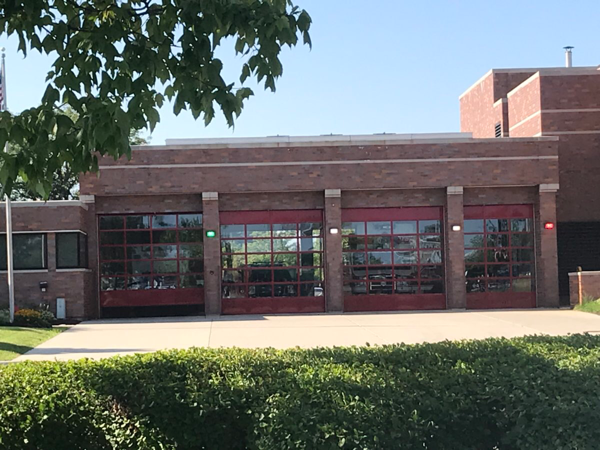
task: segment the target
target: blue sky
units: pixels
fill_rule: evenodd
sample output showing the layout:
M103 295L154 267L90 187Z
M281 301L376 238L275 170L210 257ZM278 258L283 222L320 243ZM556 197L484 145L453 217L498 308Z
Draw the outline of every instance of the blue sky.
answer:
M311 52L306 46L283 51L284 76L278 81L276 94L258 88L232 130L219 115L207 128L185 111L175 117L169 104L161 110L161 122L152 134L152 144L162 144L166 138L295 135L445 132L459 131L458 96L490 68L563 66L564 62L563 45L574 45L574 66L600 65L600 34L598 30L600 2L588 0L567 3L553 0L528 0L495 2L468 0L453 1L359 0L296 0L313 18ZM45 87L44 80L53 59L32 53L25 59L16 51L17 40L4 38L7 54L8 109L18 111L38 104ZM230 81L237 81L241 60L227 48L219 55L224 62Z

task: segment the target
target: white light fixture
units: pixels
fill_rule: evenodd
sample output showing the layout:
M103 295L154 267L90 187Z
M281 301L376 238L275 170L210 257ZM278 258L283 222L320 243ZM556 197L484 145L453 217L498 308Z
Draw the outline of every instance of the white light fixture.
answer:
M329 229L329 233L333 235L339 234L339 228L335 227L332 227Z
M461 230L461 226L459 225L453 225L452 227L452 231L459 231Z

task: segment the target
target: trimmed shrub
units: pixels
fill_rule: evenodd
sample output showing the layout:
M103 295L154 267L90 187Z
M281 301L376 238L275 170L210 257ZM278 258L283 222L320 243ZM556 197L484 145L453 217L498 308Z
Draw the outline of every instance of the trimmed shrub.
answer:
M600 373L600 336L581 335L566 337L536 337L430 344L300 350L193 349L114 358L98 361L23 363L0 366L0 448L21 449L384 449L595 449L600 441L600 391L597 386Z
M40 312L41 316L42 319L51 324L57 319L54 315L50 310L50 305L44 303L40 303L38 311Z
M0 326L5 325L9 325L10 323L10 313L8 309L0 309Z
M16 311L14 317L14 325L26 327L49 328L52 326L51 322L45 319L43 313L39 311L31 309L21 309Z

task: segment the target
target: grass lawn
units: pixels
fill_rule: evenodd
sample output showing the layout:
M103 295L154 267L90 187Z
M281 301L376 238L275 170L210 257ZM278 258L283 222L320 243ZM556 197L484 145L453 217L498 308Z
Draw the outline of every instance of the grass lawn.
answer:
M55 327L50 329L44 328L7 327L0 327L0 361L6 361L11 360L22 354L23 354L66 329L65 327Z
M576 305L574 309L579 311L600 314L600 299L589 301L585 301L580 305Z

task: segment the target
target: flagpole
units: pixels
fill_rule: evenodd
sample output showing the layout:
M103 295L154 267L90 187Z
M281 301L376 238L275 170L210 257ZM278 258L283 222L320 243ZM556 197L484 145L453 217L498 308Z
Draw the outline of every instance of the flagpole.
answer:
M14 292L13 252L11 199L7 193L5 206L6 212L6 237L7 259L8 290L9 298L9 318L10 324L14 322L15 305ZM2 73L1 86L3 97L1 106L3 111L7 109L6 75L5 64L5 50L3 46L0 50L2 53L2 62L1 71ZM4 151L8 153L8 142L5 145Z

